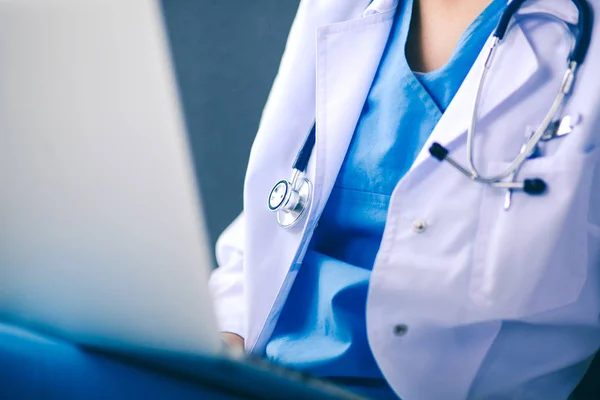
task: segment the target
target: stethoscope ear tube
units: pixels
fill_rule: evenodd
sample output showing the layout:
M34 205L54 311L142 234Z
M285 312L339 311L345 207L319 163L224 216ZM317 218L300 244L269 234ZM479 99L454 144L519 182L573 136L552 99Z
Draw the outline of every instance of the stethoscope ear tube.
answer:
M579 16L577 38L575 45L569 58L569 60L578 64L582 64L587 54L590 45L593 27L593 21L594 17L593 12L589 4L586 0L573 0L578 9Z
M583 63L589 48L593 27L593 13L591 8L586 0L572 0L578 11L578 17L576 38L574 47L568 59L569 63L574 62L578 64ZM527 0L512 0L507 6L501 17L494 33L494 35L498 40L502 40L508 30L509 25L512 18L520 8Z
M505 10L502 14L496 28L494 32L494 36L500 40L503 39L508 29L508 27L512 18L526 0L512 0L507 6Z
M305 140L304 144L301 149L297 156L295 161L292 167L293 169L304 173L307 167L313 150L316 142L316 124L313 124L311 129Z

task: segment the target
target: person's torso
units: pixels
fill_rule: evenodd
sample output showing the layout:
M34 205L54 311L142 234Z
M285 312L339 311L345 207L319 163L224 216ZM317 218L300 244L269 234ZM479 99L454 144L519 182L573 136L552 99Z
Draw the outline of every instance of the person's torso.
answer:
M544 156L526 163L519 176L540 176L549 182L549 194L537 198L516 194L509 212L503 209L505 193L470 181L446 164L440 164L426 153L427 144L434 140L448 146L457 159L465 160L465 132L469 122L477 74L486 56L480 57L414 162L392 191L381 244L373 270L367 303L367 336L382 371L393 387L404 397L436 398L443 389L447 398L461 398L488 393L512 393L516 388L558 399L577 377L576 373L539 384L532 375L549 376L546 359L566 368L589 356L597 346L598 291L596 266L600 261L600 214L596 192L600 190L600 178L597 172L598 142L595 123L600 88L592 67L600 60L595 29L590 53L582 69L566 112L579 112L582 121L568 137L549 143ZM303 1L253 149L246 180L245 199L246 248L244 263L249 314L247 340L250 350L263 353L318 221L332 192L392 26L393 9L362 17L367 1L337 2L321 7ZM570 44L563 31L546 19L531 17L514 26L498 53L484 90L478 121L476 164L487 174L500 170L518 152L529 129L541 120L562 79L565 59ZM306 219L291 230L282 229L266 206L266 196L275 182L291 174L291 164L316 114L317 144L306 175L314 184L314 199ZM571 13L570 1L556 0L532 6L563 16ZM518 354L528 356L527 370L512 359ZM567 351L560 340L570 343ZM581 329L591 334L581 337ZM495 387L500 380L506 387Z
M413 12L413 2L408 0L398 8L386 47L343 163L308 250L266 349L266 356L269 360L321 376L343 378L357 386L362 382L371 387L376 385L375 378L385 383L369 348L366 332L365 313L369 278L384 230L390 196L397 183L409 168L453 97L490 34L506 4L503 0L495 0L479 15L463 33L452 55L444 66L429 73L413 73L405 55L405 49Z

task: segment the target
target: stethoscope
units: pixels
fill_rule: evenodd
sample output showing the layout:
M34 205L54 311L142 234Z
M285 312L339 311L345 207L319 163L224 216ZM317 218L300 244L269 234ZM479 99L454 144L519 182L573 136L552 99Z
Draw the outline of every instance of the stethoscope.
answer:
M474 157L473 142L476 129L476 118L484 82L498 48L508 30L512 18L526 0L512 0L504 11L494 32L492 44L489 50L478 84L470 123L467 133L467 167L463 166L449 155L449 150L438 143L433 143L429 149L432 156L440 161L444 160L473 181L483 183L493 187L506 189L507 193L504 208L509 209L512 191L521 191L529 195L541 195L547 191L547 183L539 178L529 178L517 181L516 176L526 160L535 154L541 141L563 136L569 132L574 122L571 116L566 116L560 119L555 118L563 107L572 90L579 66L583 63L590 44L592 28L592 13L586 0L572 0L578 11L577 31L574 35L574 46L567 60L567 68L555 99L539 126L526 140L519 153L502 173L491 176L483 176L474 165ZM271 190L268 201L268 206L271 211L276 212L279 225L285 228L293 226L301 217L310 204L312 186L309 180L302 176L306 169L316 141L316 129L314 124L293 165L293 173L290 181L281 180Z
M312 193L312 184L306 177L302 177L306 169L316 142L316 124L313 124L311 129L292 167L293 171L292 177L290 181L284 179L277 182L269 194L268 203L269 210L277 213L277 220L280 226L286 228L293 226L302 216L304 212L309 206Z

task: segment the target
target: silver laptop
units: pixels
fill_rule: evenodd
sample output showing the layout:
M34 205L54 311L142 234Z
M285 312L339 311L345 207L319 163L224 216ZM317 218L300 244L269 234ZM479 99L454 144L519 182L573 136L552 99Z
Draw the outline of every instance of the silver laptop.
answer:
M218 351L220 344L207 286L211 262L194 175L158 2L149 0L6 0L0 2L0 322L11 322L98 348L130 352L165 352L171 354L210 354Z
M260 359L243 358L222 348L206 283L212 267L201 209L158 0L1 0L0 5L0 323L12 323L82 344L89 350L108 353L127 362L144 362L144 367L160 368L239 396L268 399L358 399L362 398L325 382L276 367Z

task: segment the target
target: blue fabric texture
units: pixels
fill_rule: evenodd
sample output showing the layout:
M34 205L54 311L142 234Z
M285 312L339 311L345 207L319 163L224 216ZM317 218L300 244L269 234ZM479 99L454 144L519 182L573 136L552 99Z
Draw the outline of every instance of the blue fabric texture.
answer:
M218 392L214 389L177 377L132 365L95 353L87 351L69 342L44 336L13 326L0 323L0 399L6 400L29 399L87 399L91 400L110 399L179 399L234 400L240 398Z
M391 193L412 164L435 126L457 91L497 22L506 0L494 0L463 34L447 65L430 73L413 73L406 59L405 50L412 12L413 1L409 0L399 5L385 51L336 182L306 255L266 349L267 358L277 363L324 377L354 378L355 387L364 384L376 398L395 398L382 376L372 355L366 335L365 309L369 278L382 237Z

